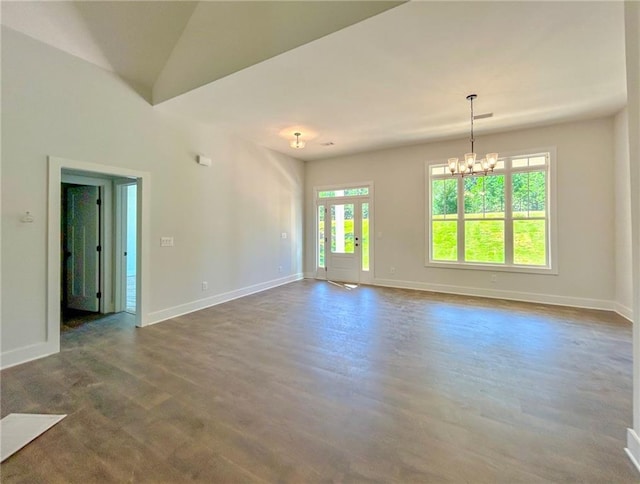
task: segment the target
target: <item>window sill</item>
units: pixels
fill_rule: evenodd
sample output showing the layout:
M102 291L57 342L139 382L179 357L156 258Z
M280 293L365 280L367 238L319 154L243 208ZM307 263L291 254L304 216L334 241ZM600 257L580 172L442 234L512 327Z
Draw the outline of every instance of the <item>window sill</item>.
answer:
M495 272L506 272L531 274L550 275L558 275L558 271L557 268L551 267L536 267L530 266L508 265L473 263L439 262L435 262L431 261L426 263L424 267L433 268L465 270L475 270Z

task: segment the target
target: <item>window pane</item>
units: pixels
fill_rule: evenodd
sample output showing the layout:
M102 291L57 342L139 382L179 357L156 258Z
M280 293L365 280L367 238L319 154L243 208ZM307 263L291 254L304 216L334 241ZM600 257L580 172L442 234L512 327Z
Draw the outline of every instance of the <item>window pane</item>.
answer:
M362 203L362 258L362 271L368 271L369 269L369 214L369 203Z
M432 181L432 219L446 219L457 218L457 179L441 179Z
M330 198L338 196L342 196L342 191L321 191L319 192L318 193L318 198ZM339 195L337 194L340 193Z
M538 265L542 266L546 265L546 220L514 220L513 224L514 238L514 263L526 265Z
M495 263L505 263L504 244L504 221L498 220L465 221L465 262L472 262Z
M546 163L546 156L539 156L535 157L529 158L529 166L536 166L545 165Z
M325 266L325 206L318 206L318 268L324 268Z
M355 188L345 189L344 192L344 196L355 196L368 195L369 191L368 187L362 187L360 188Z
M341 204L337 205L331 205L331 249L332 253L354 253L354 204Z
M432 221L432 259L435 261L457 261L457 221L445 221Z
M483 184L482 182L484 178L470 177L464 178L464 208L465 218L469 213L473 216L482 217L483 209Z
M445 166L441 165L437 165L439 166L435 166L431 167L431 174L434 175L443 175L448 172L446 171L445 170Z
M512 174L512 209L514 218L542 217L546 217L546 172L542 171L525 172Z
M547 159L545 155L538 155L536 156L516 159L512 160L512 167L516 168L540 166L546 165Z
M318 192L318 198L330 198L350 196L360 196L369 194L369 187L357 187L355 188L350 188L337 190L321 191Z
M493 175L491 176L486 176L483 178L485 186L484 206L485 216L493 218L504 218L504 175L497 176Z
M504 175L491 175L482 177L466 177L464 180L464 204L465 218L504 218Z

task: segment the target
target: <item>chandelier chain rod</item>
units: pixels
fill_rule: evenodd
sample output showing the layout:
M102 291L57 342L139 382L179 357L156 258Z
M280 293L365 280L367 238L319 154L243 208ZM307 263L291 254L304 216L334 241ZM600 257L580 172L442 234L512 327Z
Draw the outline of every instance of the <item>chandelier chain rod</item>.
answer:
M471 139L470 137L471 145L471 152L474 153L474 127L473 106L473 96L471 96L470 99L470 106L471 126Z

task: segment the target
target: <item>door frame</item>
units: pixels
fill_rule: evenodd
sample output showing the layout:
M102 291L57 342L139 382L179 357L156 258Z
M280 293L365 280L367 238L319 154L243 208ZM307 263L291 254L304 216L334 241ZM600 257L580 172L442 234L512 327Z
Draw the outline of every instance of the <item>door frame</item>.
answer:
M328 245L325 241L325 268L323 269L318 267L319 248L318 219L318 207L322 205L326 207L331 203L337 203L341 202L346 203L350 200L369 203L369 271L362 271L362 258L360 258L359 282L363 284L369 284L373 283L374 277L374 199L374 185L373 181L366 181L364 182L357 182L337 184L318 186L314 187L314 246L314 271L316 279L326 280L326 265L328 257ZM369 190L369 195L348 197L319 198L318 194L322 191L339 190L366 186ZM331 233L327 231L327 221L331 216L325 213L325 236L327 240Z
M89 176L97 177L101 175L136 179L138 188L137 208L138 212L137 227L138 238L137 243L137 265L138 269L136 293L137 311L135 316L136 326L141 327L147 325L150 275L149 260L151 182L149 173L125 168L48 156L48 215L47 260L47 323L46 342L48 354L60 352L60 306L61 254L60 250L61 236L61 187L63 170L69 170Z

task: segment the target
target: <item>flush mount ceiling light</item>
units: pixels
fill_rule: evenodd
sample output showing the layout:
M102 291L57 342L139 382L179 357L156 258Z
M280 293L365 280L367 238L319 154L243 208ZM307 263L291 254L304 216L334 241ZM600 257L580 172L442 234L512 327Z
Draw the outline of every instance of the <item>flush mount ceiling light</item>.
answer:
M498 153L489 153L481 160L476 159L477 155L474 151L474 141L473 123L474 119L473 110L473 101L477 98L477 94L471 94L465 98L470 101L471 117L470 115L471 127L470 132L471 152L464 155L464 160L460 160L457 157L448 159L448 166L449 170L453 176L458 176L462 177L471 175L480 176L486 175L494 170L498 160Z
M302 134L299 132L295 132L294 135L296 138L295 140L291 140L290 144L291 148L297 149L301 149L305 147L305 142L300 140L299 138Z

